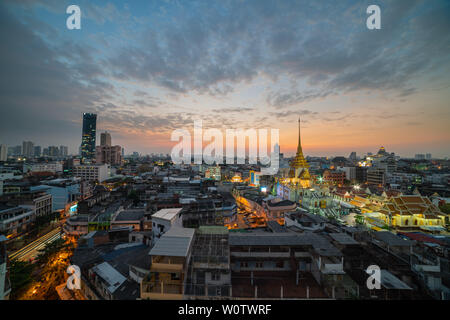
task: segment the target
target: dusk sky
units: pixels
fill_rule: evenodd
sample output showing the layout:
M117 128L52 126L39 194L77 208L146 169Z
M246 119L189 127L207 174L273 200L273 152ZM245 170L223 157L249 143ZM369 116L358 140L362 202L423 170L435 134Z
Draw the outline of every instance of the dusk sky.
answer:
M174 143L170 141L171 131L181 128L192 129L194 119L202 119L204 128L279 128L281 152L292 156L297 146L297 118L301 114L303 151L310 156L348 156L352 150L358 153L377 152L380 146L403 156L412 156L416 153L431 153L436 157L450 157L450 0L338 1L266 1L260 0L222 1L65 1L3 0L0 5L0 36L2 47L0 54L0 111L0 143L13 146L29 140L40 146L67 145L70 153L77 153L81 140L82 112L98 113L97 132L110 131L114 143L123 146L126 154L136 151L146 154L154 152L169 153ZM66 8L71 4L79 5L81 12L81 30L68 30ZM367 6L377 4L381 9L381 30L367 30Z

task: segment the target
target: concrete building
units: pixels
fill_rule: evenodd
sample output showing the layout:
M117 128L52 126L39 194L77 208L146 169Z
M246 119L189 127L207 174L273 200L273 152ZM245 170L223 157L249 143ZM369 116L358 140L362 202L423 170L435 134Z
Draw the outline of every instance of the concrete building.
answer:
M96 164L100 164L121 165L122 161L122 157L121 146L117 145L116 146L104 145L99 145L101 146L96 146L95 150L96 152Z
M29 141L23 141L22 146L22 155L26 157L33 157L34 155L34 147L33 142Z
M0 147L0 161L7 161L7 146L5 144L1 144Z
M6 237L2 235L0 235L0 301L3 300L9 300L9 296L11 291L11 283L9 277L9 273L8 269L9 265L8 255L6 249Z
M386 182L386 170L383 168L369 168L367 171L367 182L368 184L379 185L383 186Z
M97 181L100 183L109 178L109 166L106 164L83 164L81 165L77 165L73 167L73 175L82 179L89 181Z
M149 253L151 260L150 273L145 277L141 283L141 290L140 299L146 299L156 300L163 299L178 300L184 298L189 264L191 257L195 229L177 227L173 227L159 239Z
M52 195L52 211L62 211L65 213L75 214L77 201L81 195L80 190L80 186L79 181L74 180L70 179L55 179L49 181L42 185L33 187L30 189L34 190L45 189L47 193Z
M56 162L52 163L43 163L33 164L30 169L30 171L34 173L37 172L47 172L56 173L63 172L63 164L60 162Z
M152 229L153 235L155 239L159 238L173 226L176 225L181 225L181 221L180 214L182 208L168 208L166 209L162 209L158 211L151 216L152 224Z
M111 146L111 134L106 131L103 133L101 133L101 140L100 145L103 146Z
M0 204L0 233L5 235L9 237L13 237L22 233L28 230L30 225L35 219L35 213L33 209L29 206L11 206L13 207L5 206Z

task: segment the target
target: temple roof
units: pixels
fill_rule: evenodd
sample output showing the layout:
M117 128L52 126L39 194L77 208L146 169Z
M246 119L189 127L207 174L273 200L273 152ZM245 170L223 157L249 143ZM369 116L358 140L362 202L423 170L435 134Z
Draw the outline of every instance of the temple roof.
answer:
M300 119L299 117L298 124L299 128L298 141L298 145L297 152L295 157L290 163L290 167L293 168L297 169L300 168L309 168L309 165L306 160L303 154L301 144L300 123ZM308 175L309 177L309 172Z

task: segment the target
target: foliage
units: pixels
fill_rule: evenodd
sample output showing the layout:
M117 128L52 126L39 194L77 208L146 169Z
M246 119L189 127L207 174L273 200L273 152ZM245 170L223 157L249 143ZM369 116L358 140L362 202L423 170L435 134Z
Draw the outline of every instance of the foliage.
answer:
M27 288L32 281L32 273L34 269L33 263L14 260L10 262L10 272L11 290L12 288L11 295L12 299L17 298L20 294L22 292L27 289Z
M364 216L360 215L355 215L355 222L358 224L364 224Z
M60 213L58 212L53 212L53 213L46 215L36 217L35 223L36 227L38 227L39 228L47 225L52 221L60 218Z
M139 197L136 191L135 190L131 190L128 195L128 199L129 199L133 200L133 204L136 205L139 201Z
M446 203L448 204L445 204L441 206L439 206L439 208L442 212L446 214L450 214L450 203Z

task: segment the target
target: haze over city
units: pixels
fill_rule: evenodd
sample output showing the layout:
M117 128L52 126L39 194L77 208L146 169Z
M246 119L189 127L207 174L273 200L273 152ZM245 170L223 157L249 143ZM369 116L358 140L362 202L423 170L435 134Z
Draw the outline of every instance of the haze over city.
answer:
M169 153L174 143L170 141L170 133L177 128L192 128L194 119L202 119L204 128L279 128L281 152L293 156L297 145L297 117L302 115L302 138L305 155L316 156L348 155L352 151L362 154L377 151L381 145L389 152L412 157L417 153L431 153L436 157L448 157L450 153L449 111L450 37L450 11L448 1L377 1L383 13L381 30L373 33L365 27L366 9L371 1L297 2L247 1L195 2L161 1L127 4L120 1L96 4L91 1L79 1L82 12L82 30L68 30L65 25L67 1L3 1L0 10L0 40L9 47L0 53L2 109L0 143L18 145L29 139L40 145L69 145L69 153L79 153L82 114L89 111L98 114L97 130L111 132L115 143L124 146L126 153Z

